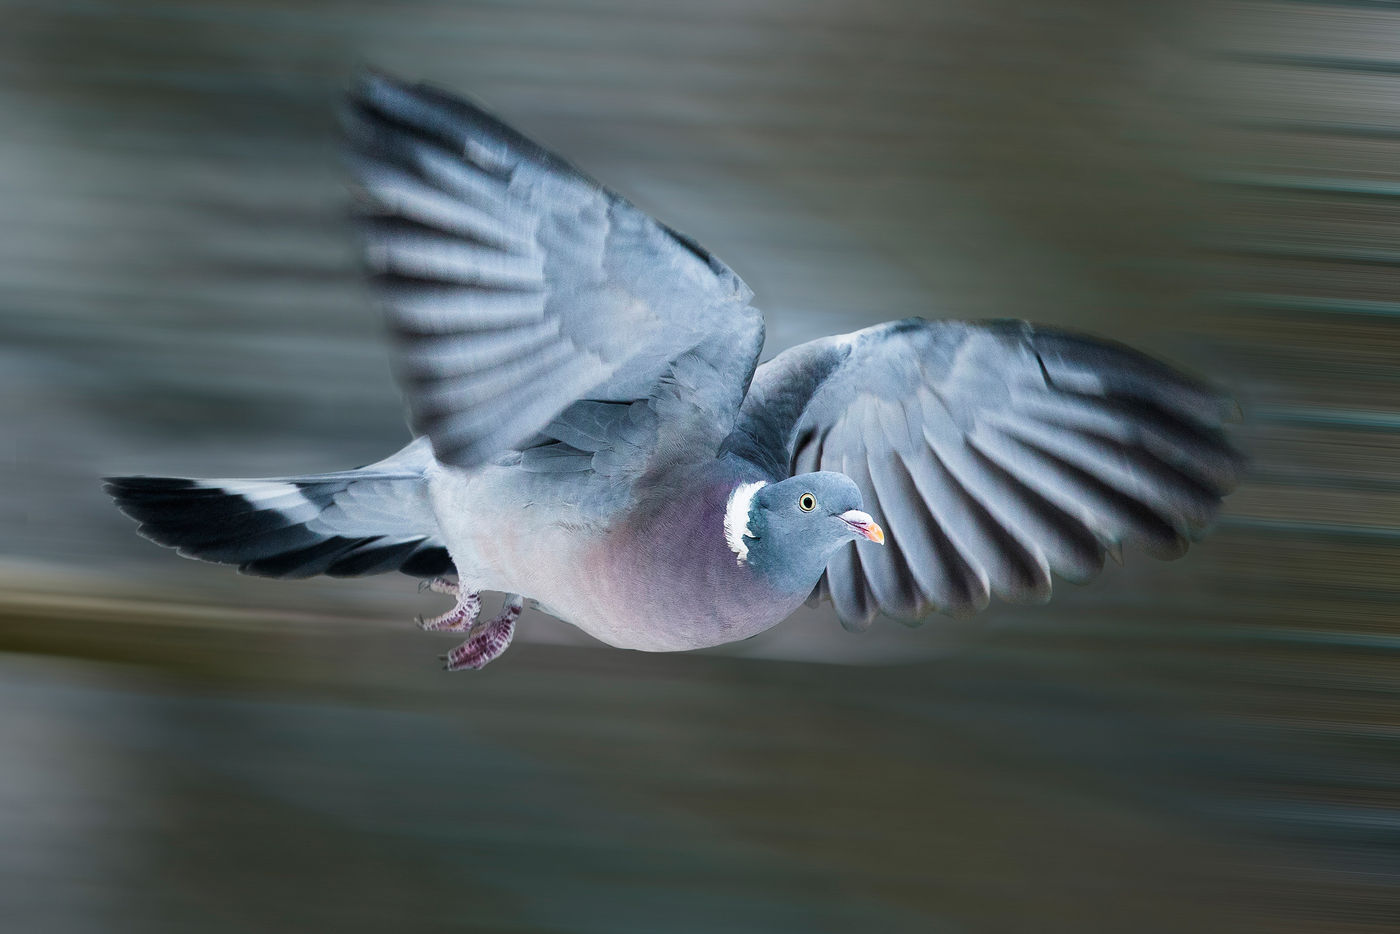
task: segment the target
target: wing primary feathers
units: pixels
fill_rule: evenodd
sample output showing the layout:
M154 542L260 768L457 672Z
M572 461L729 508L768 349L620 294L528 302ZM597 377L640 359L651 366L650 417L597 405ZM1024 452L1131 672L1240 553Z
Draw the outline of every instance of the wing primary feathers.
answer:
M989 589L1004 599L1034 601L1048 597L1050 590L1049 569L1044 560L1004 527L987 509L959 483L956 477L929 447L901 456L901 461L924 507L926 521L943 523L949 537L967 557L969 563L980 567Z
M953 537L944 522L920 511L920 515L930 520L922 527L937 563L937 573L942 585L929 592L930 602L941 612L961 618L986 607L989 599L989 582L985 570L975 565ZM901 495L916 503L923 504L918 490L902 461L898 461L897 469L892 472L904 489Z
M519 160L510 156L509 146L499 140L506 128L477 107L440 96L426 85L407 86L381 76L370 75L358 87L358 103L379 116L424 137L466 159L481 171L507 179L511 170ZM541 152L531 153L539 159Z
M413 125L403 123L361 102L356 102L345 112L342 123L347 138L356 151L349 159L352 170L381 165L396 166L430 186L452 196L465 204L496 216L501 216L508 205L508 179L483 171L477 166L464 161L452 147L422 133Z
M920 543L911 535L904 539L906 510L901 508L907 500L893 488L899 483L892 461L874 465L867 461L863 479L876 493L874 500L880 504L880 512L876 519L887 531L886 541L880 552L869 556L869 561L862 561L874 593L883 611L899 620L916 621L927 612L929 601L926 597L928 593L905 554L904 541L914 548ZM859 485L862 480L852 477Z
M828 567L826 576L830 583L830 595L844 629L854 632L863 632L871 626L880 609L862 571L857 545L853 542L840 548ZM819 456L824 469L836 469L843 465L838 455L837 464L827 466L827 443L829 437L823 440Z
M1153 556L1165 559L1179 557L1186 549L1187 541L1171 523L1147 506L1134 500L1093 475L1034 444L1003 432L979 429L970 439L984 454L997 460L1008 470L1065 506L1080 510L1090 528L1110 542L1129 541L1141 547Z
M463 154L470 161L487 171L503 175L526 158L554 171L587 180L577 169L479 106L424 83L405 85L383 75L369 74L361 83L361 96L374 106Z
M533 369L542 369L536 358L550 345L560 345L567 349L559 337L560 325L557 320L543 320L523 326L499 330L450 335L435 335L426 338L404 337L400 345L403 357L401 376L408 379L440 379L473 373L513 361L528 361Z
M434 279L419 279L392 273L370 275L371 285L385 304L393 307L390 329L404 336L430 336L440 334L457 334L528 325L544 318L546 295L537 288L517 289L461 284L448 284ZM462 315L462 308L471 308L471 315Z
M875 604L882 609L888 608L892 615L907 620L917 618L922 594L912 577L900 574L899 564L904 558L897 550L865 551L857 548L855 566ZM868 463L862 454L855 452L841 454L841 470L855 482L865 495L867 509L878 522L884 522L885 518L878 502Z
M931 453L952 480L996 519L1003 528L1018 530L1029 549L1042 556L1049 569L1071 580L1084 581L1098 573L1103 563L1103 548L1086 523L1025 484L967 442L962 436L951 438L936 436L925 427L924 438Z
M905 400L902 414L887 405L881 408L882 426L887 436L893 439L902 470L910 485L909 509L944 535L980 580L980 594L975 604L985 605L989 590L1007 599L1022 601L1047 598L1050 590L1049 569L1037 548L1033 549L1011 534L957 478L942 460L925 435L926 405L942 405L922 391ZM949 443L962 449L961 438Z
M484 246L519 255L527 255L534 251L533 226L521 220L512 223L509 215L489 212L444 192L415 175L379 161L361 158L352 163L367 202L363 209L371 230L383 229L382 221L390 218L425 229L436 230L474 241Z
M389 273L462 285L522 290L543 288L543 258L533 255L522 256L500 252L474 243L431 232L411 232L401 226L391 232L378 234L370 230L364 251L365 261L373 273Z
M967 489L979 488L977 497L989 511L1000 513L1004 510L1019 507L1014 518L1008 515L1005 526L1023 529L1028 539L1036 543L1045 555L1051 570L1072 582L1086 582L1102 570L1106 554L1103 544L1088 522L1061 507L1032 487L1025 485L1013 474L974 445L968 443L968 464L951 459L942 460L952 476ZM985 496L980 488L983 477L987 485Z
M899 546L900 569L912 576L923 597L912 615L922 615L931 606L951 615L965 615L985 605L989 596L986 570L978 564L965 544L964 530L950 516L931 512L905 461L921 444L915 438L902 411L887 403L868 403L866 417L861 419L868 475L873 485L874 498L890 526L890 539ZM883 551L871 554L871 560L884 561ZM892 448L882 457L873 455L883 447Z
M1130 397L1153 403L1199 424L1217 424L1235 413L1234 403L1208 386L1147 355L1118 343L1045 328L1023 325L1030 330L1026 339L1053 388L1093 395Z
M1060 392L1019 399L1016 407L1028 417L1066 428L1095 434L1118 443L1135 444L1170 466L1195 478L1220 496L1232 490L1244 466L1244 459L1231 447L1220 427L1181 419L1170 411L1145 400L1101 397Z
M400 376L405 382L418 381L420 418L452 417L458 412L470 410L490 400L549 381L549 370L571 359L572 351L561 340L536 350L532 359L506 359L476 371L437 378L416 380L410 376Z
M1097 477L1126 496L1151 508L1181 532L1194 535L1212 520L1220 504L1219 495L1195 479L1175 469L1141 448L1114 443L1092 433L1052 428L1019 418L993 416L992 423L1005 432Z
M828 565L826 576L830 597L843 627L852 632L864 632L871 626L879 609L870 593L859 566L855 542L841 547Z

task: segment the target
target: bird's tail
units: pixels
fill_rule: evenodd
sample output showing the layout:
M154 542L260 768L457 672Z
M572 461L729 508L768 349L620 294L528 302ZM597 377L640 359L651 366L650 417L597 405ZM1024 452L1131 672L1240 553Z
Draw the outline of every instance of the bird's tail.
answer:
M244 573L272 577L301 578L315 575L358 576L397 570L423 578L449 573L452 567L429 502L424 473L431 456L422 438L385 461L355 470L317 475L266 479L189 479L139 476L105 478L105 488L123 512L140 522L139 533L188 557L237 566Z

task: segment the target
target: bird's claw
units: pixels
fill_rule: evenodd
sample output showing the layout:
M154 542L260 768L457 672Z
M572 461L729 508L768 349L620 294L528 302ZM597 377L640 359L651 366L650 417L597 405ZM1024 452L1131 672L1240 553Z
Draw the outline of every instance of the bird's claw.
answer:
M513 637L515 623L523 608L524 599L518 595L508 595L500 615L485 624L477 624L481 605L480 594L438 578L423 583L419 589L431 589L442 593L442 586L450 585L458 598L453 610L432 619L416 618L417 626L426 631L447 631L468 633L466 641L439 658L447 670L479 669L505 651Z
M418 627L426 631L446 631L463 632L470 631L476 624L480 608L480 595L472 592L461 592L453 609L442 615L429 619L417 618Z
M507 599L500 615L484 625L464 642L450 651L446 657L446 670L455 671L467 669L478 670L502 654L509 646L512 640L516 621L523 610L523 599L517 595L511 595Z

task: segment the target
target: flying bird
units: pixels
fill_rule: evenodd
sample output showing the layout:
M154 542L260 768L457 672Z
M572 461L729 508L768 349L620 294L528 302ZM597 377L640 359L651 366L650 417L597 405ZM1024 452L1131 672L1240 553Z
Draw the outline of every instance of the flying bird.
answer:
M1123 345L1018 321L901 320L798 345L759 365L765 325L744 282L719 259L476 106L432 87L369 74L353 90L345 118L368 272L384 307L415 440L385 460L350 471L266 479L108 478L106 488L146 537L186 555L268 577L355 576L399 570L456 599L452 610L421 625L467 635L445 658L448 670L480 668L506 651L526 600L613 646L650 651L686 650L745 639L772 627L809 599L829 598L845 628L863 631L879 613L912 620L937 611L961 617L985 608L991 596L1024 603L1048 600L1053 575L1084 582L1127 542L1160 559L1178 557L1210 523L1242 467L1222 428L1235 406L1217 390ZM479 622L483 590L506 594L500 615Z

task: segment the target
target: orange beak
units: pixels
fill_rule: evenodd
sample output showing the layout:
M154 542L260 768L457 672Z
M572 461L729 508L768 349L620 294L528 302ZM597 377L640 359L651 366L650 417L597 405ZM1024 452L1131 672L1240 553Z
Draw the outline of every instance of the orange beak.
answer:
M858 534L865 538L878 544L884 544L885 536L882 529L869 514L858 510L851 510L841 514L839 518L845 522Z

